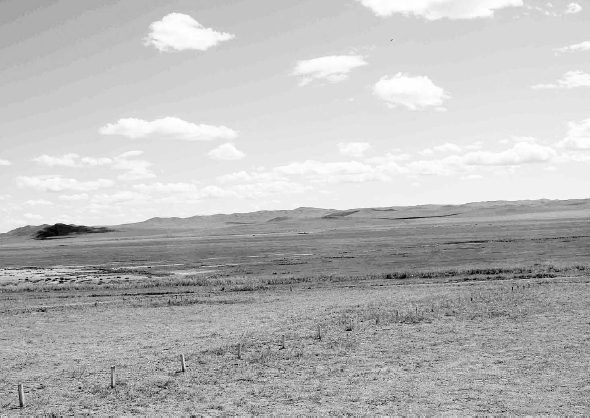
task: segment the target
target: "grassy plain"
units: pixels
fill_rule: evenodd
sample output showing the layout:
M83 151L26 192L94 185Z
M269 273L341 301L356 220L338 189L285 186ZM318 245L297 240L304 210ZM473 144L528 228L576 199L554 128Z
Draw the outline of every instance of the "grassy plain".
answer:
M125 231L97 236L37 242L23 240L0 243L0 415L67 414L127 415L132 414L282 414L307 413L334 414L589 414L590 408L590 228L587 217L521 218L460 220L444 219L395 223L341 224L303 228L258 230L249 225L205 233L192 231L133 235ZM17 383L26 385L27 407L18 408ZM117 365L117 386L110 389L110 365ZM179 354L185 354L188 371L180 373ZM241 358L237 358L237 344L241 344Z

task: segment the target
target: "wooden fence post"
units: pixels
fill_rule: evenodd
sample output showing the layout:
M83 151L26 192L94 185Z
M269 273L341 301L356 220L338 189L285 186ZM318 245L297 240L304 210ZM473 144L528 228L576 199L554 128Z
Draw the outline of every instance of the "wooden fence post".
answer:
M241 343L238 343L237 348L237 358L240 359L241 359Z
M181 354L180 356L181 368L181 372L183 372L183 374L186 370L185 359L184 354Z
M25 401L25 396L23 384L18 384L19 405L21 407L19 408L24 408L26 404Z
M111 388L114 388L116 385L116 366L112 365L114 366L111 366Z
M281 338L281 349L285 349L286 348L285 343L285 335L283 334Z
M320 340L322 339L321 326L322 325L318 325L317 332L317 336L319 341Z

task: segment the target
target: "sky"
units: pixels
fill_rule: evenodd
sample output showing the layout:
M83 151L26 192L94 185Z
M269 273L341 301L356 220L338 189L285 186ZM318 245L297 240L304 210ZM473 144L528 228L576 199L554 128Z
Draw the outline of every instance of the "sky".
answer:
M570 1L498 0L173 0L31 1L3 0L0 9L0 233L23 225L61 222L91 225L110 225L142 221L152 217L188 216L304 207L347 208L428 204L456 204L476 201L589 198L590 165L590 4L586 0Z

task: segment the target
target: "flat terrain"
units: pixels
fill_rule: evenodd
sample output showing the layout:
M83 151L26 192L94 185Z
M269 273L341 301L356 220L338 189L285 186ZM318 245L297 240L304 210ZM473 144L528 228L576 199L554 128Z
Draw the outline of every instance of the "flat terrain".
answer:
M244 224L210 228L135 229L131 226L106 234L40 241L11 236L0 241L0 415L66 414L312 414L590 414L590 228L587 211L532 212L459 218L452 216L391 220L354 218L359 212L318 220L283 221L267 226ZM27 406L19 409L17 383L25 385ZM110 388L110 366L116 365L117 386ZM185 355L187 371L180 373L180 354Z

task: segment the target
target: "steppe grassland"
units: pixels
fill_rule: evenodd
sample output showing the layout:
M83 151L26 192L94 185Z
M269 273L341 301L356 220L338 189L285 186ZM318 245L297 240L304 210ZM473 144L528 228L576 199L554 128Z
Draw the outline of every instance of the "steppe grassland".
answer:
M477 413L520 414L582 414L590 412L588 283L590 240L586 219L549 222L417 225L382 230L344 229L296 235L187 236L113 240L81 238L2 246L0 257L4 267L19 269L18 279L0 283L0 355L0 410L2 414L263 414L280 413L389 414ZM90 281L86 272L41 280L23 266L95 266ZM170 273L177 263L188 271L218 269L213 273L178 276ZM19 410L16 384L25 384L27 407ZM109 388L111 364L117 367L117 387ZM188 371L180 374L179 354L185 354ZM237 359L237 345L242 343L241 358ZM285 336L286 348L281 350L281 336Z
M175 414L313 413L432 413L436 412L540 414L545 413L584 413L590 409L589 336L590 295L586 273L578 269L578 277L461 282L423 279L410 283L397 279L352 282L275 285L255 291L225 291L201 285L190 298L171 294L103 296L97 305L3 313L1 409L4 413L19 414L16 382L26 384L28 405L23 414ZM109 388L110 365L118 365L118 386ZM185 354L188 371L180 374L179 354ZM30 308L36 308L41 300L30 298ZM242 344L241 359L237 359L237 344ZM284 334L287 348L279 346ZM28 292L19 296L27 303Z

